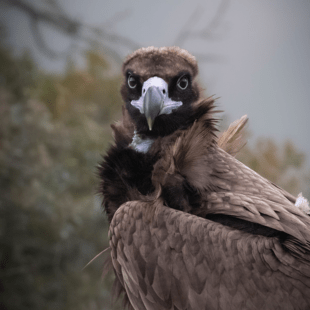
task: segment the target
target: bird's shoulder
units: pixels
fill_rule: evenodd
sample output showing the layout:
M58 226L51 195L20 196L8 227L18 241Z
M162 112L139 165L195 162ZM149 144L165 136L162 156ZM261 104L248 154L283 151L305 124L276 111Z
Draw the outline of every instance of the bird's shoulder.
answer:
M201 197L201 203L199 207L191 212L202 217L206 217L211 214L221 214L265 226L291 235L306 243L310 242L310 218L294 205L294 197L242 163L218 146L217 142L204 125L197 121L191 128L178 137L173 145L167 149L161 161L156 164L153 173L154 181L159 182L164 179L164 174L174 174L177 178L181 175L186 182L198 191Z

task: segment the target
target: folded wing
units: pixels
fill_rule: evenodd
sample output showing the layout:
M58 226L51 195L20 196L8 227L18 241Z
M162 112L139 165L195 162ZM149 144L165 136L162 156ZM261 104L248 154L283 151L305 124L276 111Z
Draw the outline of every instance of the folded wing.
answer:
M222 225L218 223L163 206L160 199L153 203L137 201L127 203L120 207L113 218L110 228L110 242L112 250L112 260L117 276L125 288L131 303L136 309L269 309L307 309L310 302L310 269L309 252L304 254L305 260L301 261L283 248L278 238L269 238L262 236L254 235Z

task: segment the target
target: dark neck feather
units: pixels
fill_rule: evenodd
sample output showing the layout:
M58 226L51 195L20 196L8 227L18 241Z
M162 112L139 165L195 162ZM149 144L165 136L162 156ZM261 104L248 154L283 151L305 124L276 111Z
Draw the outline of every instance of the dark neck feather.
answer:
M209 132L215 136L213 137L215 137L218 130L216 126L218 122L218 118L214 118L214 114L222 111L215 110L214 100L213 97L209 97L205 99L203 99L198 101L193 104L193 113L191 117L189 119L189 123L190 125L194 123L195 121L199 121L204 123L204 127L209 129Z

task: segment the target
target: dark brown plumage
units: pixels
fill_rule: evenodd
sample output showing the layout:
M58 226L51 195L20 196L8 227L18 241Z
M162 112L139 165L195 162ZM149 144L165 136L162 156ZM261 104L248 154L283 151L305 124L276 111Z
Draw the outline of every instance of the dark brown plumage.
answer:
M265 179L241 163L232 156L242 144L240 131L247 119L242 119L223 136L217 139L213 114L214 98L200 99L200 91L195 81L198 70L194 57L179 48L149 48L138 50L126 59L123 68L125 80L121 90L125 104L122 121L112 126L116 144L111 147L100 166L101 190L104 197L104 206L110 222L110 235L111 257L116 277L115 288L118 293L123 292L129 308L146 309L310 309L310 219L295 206L295 197Z

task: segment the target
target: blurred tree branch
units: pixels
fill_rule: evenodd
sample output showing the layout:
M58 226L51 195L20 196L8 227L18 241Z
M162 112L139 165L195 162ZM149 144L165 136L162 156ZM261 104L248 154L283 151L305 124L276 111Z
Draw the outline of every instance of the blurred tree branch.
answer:
M40 23L45 23L56 29L66 35L90 46L96 46L101 48L119 62L123 59L113 45L114 44L133 50L139 48L139 45L135 42L125 37L107 30L112 27L106 27L102 28L91 26L70 17L61 7L57 0L46 0L46 9L42 9L23 0L0 0L0 1L10 6L16 8L27 14L31 21L31 29L38 48L49 57L54 58L67 56L73 45L73 43L66 52L56 52L47 45L40 30Z
M175 41L174 45L180 46L184 46L189 39L199 39L204 41L207 40L212 40L220 38L219 33L216 33L222 23L222 21L229 4L229 0L222 0L219 5L213 18L201 29L197 30L193 30L194 27L202 17L204 13L203 7L199 4L197 7L184 24ZM205 53L201 54L195 53L196 57L203 62L213 62L218 61L222 59L222 57L218 55L209 55Z
M88 45L86 49L96 47L101 49L107 54L113 57L120 64L123 58L119 52L120 48L125 48L131 51L140 48L139 44L128 38L112 31L113 25L128 16L128 10L118 12L107 21L99 27L90 25L69 16L69 14L62 8L61 3L57 0L44 0L40 6L34 4L26 0L0 0L0 2L4 3L8 6L20 10L30 18L31 31L37 46L44 54L51 58L55 58L66 57L71 54L73 49L78 49L80 44ZM195 26L201 19L204 13L203 7L198 6L190 16L181 29L179 34L173 44L182 47L191 39L212 40L220 37L218 29L219 29L228 6L230 0L222 0L219 5L213 17L202 29L194 30ZM75 40L66 50L61 52L53 50L47 43L41 30L41 24L49 25L52 28ZM204 54L195 53L196 57L203 62L214 62L222 60L222 56L203 53Z

